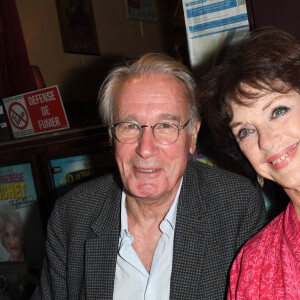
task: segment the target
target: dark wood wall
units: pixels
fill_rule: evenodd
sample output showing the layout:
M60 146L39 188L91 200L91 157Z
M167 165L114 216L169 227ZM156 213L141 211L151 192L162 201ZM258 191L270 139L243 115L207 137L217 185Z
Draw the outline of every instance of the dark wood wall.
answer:
M279 28L288 32L300 41L300 0L247 0L247 6L249 18L250 25L251 29L261 28L267 26L273 26Z

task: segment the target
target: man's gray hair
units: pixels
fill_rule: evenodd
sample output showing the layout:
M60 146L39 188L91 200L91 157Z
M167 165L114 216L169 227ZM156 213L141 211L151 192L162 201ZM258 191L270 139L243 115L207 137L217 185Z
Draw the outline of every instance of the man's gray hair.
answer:
M190 107L191 129L193 122L199 118L195 95L196 93L196 85L193 76L187 67L180 62L169 56L159 53L148 53L136 60L131 61L127 61L122 65L120 65L112 69L102 84L98 96L100 116L104 125L108 126L114 122L113 107L115 96L119 90L120 86L130 77L147 75L152 74L166 74L171 75L180 80L185 86L187 94L187 100Z

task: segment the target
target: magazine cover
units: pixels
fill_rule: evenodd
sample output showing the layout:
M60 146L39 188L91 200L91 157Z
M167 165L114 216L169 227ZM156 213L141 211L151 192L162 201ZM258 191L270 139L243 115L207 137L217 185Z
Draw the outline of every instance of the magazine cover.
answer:
M0 262L9 261L29 262L34 264L41 265L44 252L44 235L38 207L36 191L30 163L0 167L0 229L1 233L0 254Z
M54 185L58 196L62 195L71 189L76 185L82 182L90 179L94 177L99 176L112 171L113 167L113 163L110 154L99 153L95 154L88 154L76 156L54 159L50 161Z

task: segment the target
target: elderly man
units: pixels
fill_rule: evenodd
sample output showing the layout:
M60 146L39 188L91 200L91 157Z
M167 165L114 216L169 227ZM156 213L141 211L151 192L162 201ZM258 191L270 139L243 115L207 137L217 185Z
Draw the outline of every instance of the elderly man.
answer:
M185 66L170 57L159 54L148 54L135 61L113 69L102 85L99 96L102 120L108 127L119 172L95 179L76 188L58 201L49 221L47 239L47 251L41 275L41 280L33 299L112 299L116 300L163 299L222 299L225 294L227 277L230 266L240 246L263 226L265 219L264 203L260 192L245 178L189 159L195 148L200 121L195 100L195 86L192 76Z

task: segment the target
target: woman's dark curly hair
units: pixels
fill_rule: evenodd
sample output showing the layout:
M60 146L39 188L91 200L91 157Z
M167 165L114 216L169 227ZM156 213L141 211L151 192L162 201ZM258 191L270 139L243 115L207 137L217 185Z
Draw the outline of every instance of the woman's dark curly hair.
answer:
M227 53L221 63L214 68L211 72L201 78L199 86L199 109L202 113L204 119L210 129L213 139L223 152L239 162L249 175L253 175L253 169L240 150L230 129L229 124L232 118L231 102L243 105L250 105L259 97L265 94L275 92L286 93L291 89L300 92L300 45L292 36L287 33L275 28L263 28L252 32L250 36L237 45L226 51ZM253 89L246 88L244 87L252 87Z

